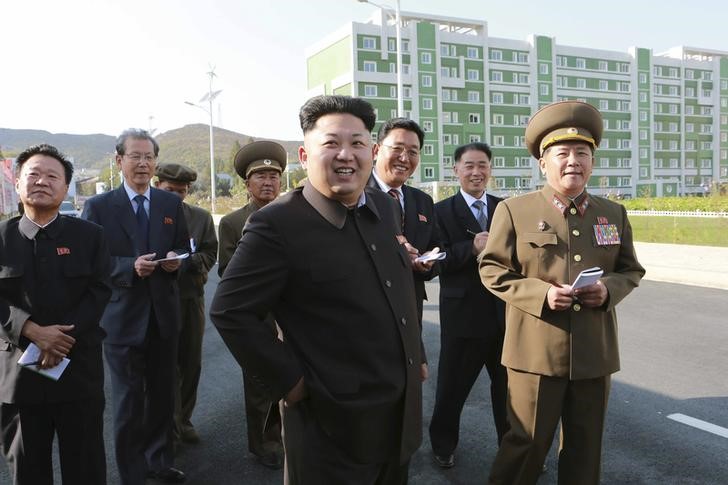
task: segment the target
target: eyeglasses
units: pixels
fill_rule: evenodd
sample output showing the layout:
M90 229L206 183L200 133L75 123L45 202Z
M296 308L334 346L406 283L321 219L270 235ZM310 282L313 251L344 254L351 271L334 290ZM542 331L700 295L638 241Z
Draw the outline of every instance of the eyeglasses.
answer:
M381 145L387 147L396 157L400 157L405 153L409 159L417 159L420 155L420 150L413 148L407 148L401 145L390 145L383 144Z
M136 163L138 163L143 160L149 163L153 162L157 157L152 154L129 153L131 154L123 155L128 158L128 159Z

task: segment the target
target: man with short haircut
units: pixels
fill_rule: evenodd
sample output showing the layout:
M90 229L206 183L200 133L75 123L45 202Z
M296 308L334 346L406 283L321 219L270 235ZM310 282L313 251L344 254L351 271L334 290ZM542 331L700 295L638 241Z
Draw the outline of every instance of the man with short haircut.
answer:
M435 204L439 232L447 258L440 263L440 356L438 366L436 399L429 430L435 461L440 467L447 468L454 466L454 452L458 444L461 413L465 402L481 370L485 365L491 381L490 388L491 406L499 443L507 429L506 410L506 392L507 382L506 369L500 364L504 330L504 307L501 301L484 288L480 280L476 258L485 247L493 214L501 199L485 192L491 176L491 150L488 144L477 142L461 146L455 150L453 171L460 184L460 191L453 196Z
M101 322L108 335L104 345L104 351L111 376L116 460L122 485L140 485L149 477L166 483L182 483L185 479L184 473L173 467L174 460L172 439L176 377L177 348L180 329L180 303L177 279L181 260L176 257L189 252L189 238L181 199L177 196L150 186L159 152L159 145L147 131L129 128L118 137L116 147L116 162L122 173L123 182L117 189L93 197L86 202L82 217L103 226L112 257L112 296Z
M631 228L624 206L590 194L586 190L603 129L603 120L598 110L589 104L576 101L564 101L547 105L532 116L526 128L525 136L528 150L537 160L547 183L541 190L503 201L497 207L484 253L480 257L480 275L487 288L506 302L506 328L502 361L508 373L508 419L510 428L503 438L490 474L489 484L536 484L557 427L561 422L558 483L595 484L600 482L601 446L610 385L610 375L619 370L616 305L638 285L645 271L636 258ZM572 286L580 272L595 267L602 268L603 277L583 287Z
M287 484L406 484L409 460L421 442L421 341L409 256L397 237L400 227L395 200L378 190L364 189L372 168L373 150L370 136L376 118L372 106L363 99L343 96L318 96L307 101L299 112L305 145L299 148L299 157L309 176L306 184L251 215L242 239L218 287L211 309L211 318L239 364L258 378L272 399L284 399L283 413ZM265 317L272 311L284 339L272 335Z
M175 407L175 438L186 443L198 443L200 438L191 422L191 418L194 410L201 371L202 343L206 319L204 297L204 287L208 277L208 273L216 261L218 243L211 214L202 208L184 203L191 185L197 178L196 171L186 166L174 163L157 164L155 187L178 195L183 202L183 210L190 237L191 256L181 262L179 279L181 327L177 356L177 380Z
M394 118L382 124L379 129L375 151L375 163L371 178L368 183L369 187L380 189L397 200L401 209L401 219L402 233L417 255L430 251L440 244L436 229L433 198L421 190L405 184L419 165L422 146L424 142L424 132L415 121L403 118ZM426 263L414 262L413 267L418 313L418 318L421 325L423 309L423 300L427 299L424 283L437 275L432 262Z
M251 201L243 207L223 217L219 225L220 241L220 255L218 273L222 276L241 238L244 226L251 214L275 200L280 192L280 177L287 164L287 154L285 148L276 142L261 139L239 149L234 158L234 166L237 173L243 178ZM280 412L276 402L272 401L256 381L258 378L243 369L243 376L248 445L249 451L255 455L260 464L269 468L278 469L283 466ZM275 320L270 315L267 320L272 335L277 335Z
M67 194L73 171L72 163L53 146L43 144L30 147L19 154L16 160L16 190L24 207L25 214L0 222L0 373L0 448L7 461L14 483L20 485L48 484L53 482L52 454L54 437L58 437L59 459L63 484L106 484L106 466L103 434L104 380L102 356L102 341L106 335L99 322L111 294L109 250L101 227L84 220L59 215L59 207ZM19 358L32 343L40 350L36 364L18 365ZM64 357L71 361L56 381L37 372L54 369Z

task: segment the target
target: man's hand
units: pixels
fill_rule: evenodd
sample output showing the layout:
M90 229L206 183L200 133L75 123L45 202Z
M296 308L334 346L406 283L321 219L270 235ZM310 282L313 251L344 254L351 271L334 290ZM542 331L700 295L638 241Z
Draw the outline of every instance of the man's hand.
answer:
M594 308L603 306L606 301L608 296L608 291L605 285L599 280L597 282L591 285L579 288L573 291L575 297L585 306Z
M569 309L573 302L573 291L571 285L558 285L553 282L547 293L547 304L550 309L556 311L563 311Z
M473 241L473 254L476 256L480 254L485 248L488 238L489 232L483 231L475 234Z
M423 382L427 380L429 376L429 372L427 363L422 363L421 366L421 381Z
M27 338L40 348L41 352L41 362L40 367L45 368L54 367L64 357L66 357L71 350L76 340L66 333L73 330L74 325L59 325L41 326L30 320L27 320L20 333Z
M168 272L174 272L180 267L181 263L181 259L176 259L174 260L161 262L162 269ZM178 256L176 252L170 251L166 254L166 258L169 258Z
M136 273L140 278L144 278L150 275L154 271L158 264L157 262L151 260L156 256L156 253L150 253L148 254L142 255L137 258L134 263L134 269Z
M304 380L302 376L294 387L287 394L284 399L284 406L288 407L294 405L299 402L305 398L305 391Z

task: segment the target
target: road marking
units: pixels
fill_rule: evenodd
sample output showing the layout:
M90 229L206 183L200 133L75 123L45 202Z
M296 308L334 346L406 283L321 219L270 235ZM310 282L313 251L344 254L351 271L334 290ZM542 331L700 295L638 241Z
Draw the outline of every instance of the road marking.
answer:
M717 435L728 439L728 428L722 427L702 420L678 413L674 413L667 416L670 419Z

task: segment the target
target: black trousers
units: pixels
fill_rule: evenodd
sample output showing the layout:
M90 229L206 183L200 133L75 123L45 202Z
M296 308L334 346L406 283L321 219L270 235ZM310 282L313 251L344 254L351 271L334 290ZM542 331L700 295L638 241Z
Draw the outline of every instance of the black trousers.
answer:
M409 460L402 465L396 456L390 462L382 463L362 464L356 462L333 443L318 423L310 408L310 401L304 400L291 407L282 407L283 423L283 438L286 460L286 466L284 484L289 485L306 485L315 484L338 485L405 485L408 480Z
M1 428L0 443L15 485L49 485L53 484L52 449L54 435L58 436L59 457L63 485L106 484L106 461L103 434L103 414L105 402L103 398L70 401L36 404L15 404L1 403L0 408L0 424Z
M156 318L151 317L145 342L139 347L104 344L104 350L110 373L112 386L115 448L116 460L122 485L132 485L145 484L147 470L158 471L173 466L174 460L172 438L175 404L177 335L169 339L162 339L157 328Z
M441 335L441 345L437 381L436 400L429 429L433 452L438 455L448 455L454 452L458 444L461 414L466 400L484 365L490 377L490 391L493 417L499 443L508 429L506 404L507 394L507 370L500 364L502 349L502 338L472 338L451 336L444 332Z

